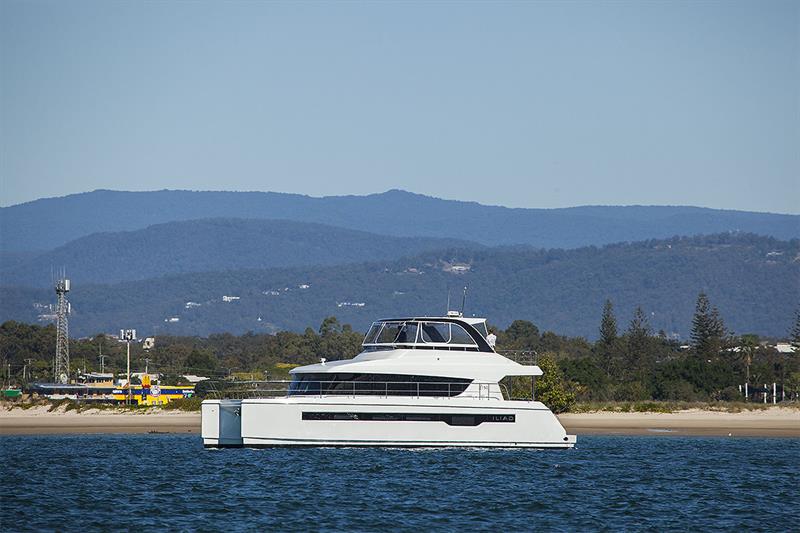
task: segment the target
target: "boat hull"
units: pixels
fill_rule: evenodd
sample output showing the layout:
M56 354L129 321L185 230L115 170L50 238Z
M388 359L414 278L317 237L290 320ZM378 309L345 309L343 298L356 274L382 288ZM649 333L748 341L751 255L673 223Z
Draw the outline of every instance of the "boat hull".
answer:
M227 400L210 400L203 403L203 438L205 447L347 446L394 447L479 447L572 448L576 441L575 435L568 435L558 420L548 408L539 402L445 398L375 398L331 396L325 397L297 397L275 399ZM237 426L235 416L240 418Z

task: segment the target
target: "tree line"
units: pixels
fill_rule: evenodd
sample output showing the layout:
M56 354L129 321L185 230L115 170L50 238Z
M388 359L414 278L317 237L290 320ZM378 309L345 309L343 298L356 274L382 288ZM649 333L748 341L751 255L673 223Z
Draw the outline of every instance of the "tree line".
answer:
M653 332L646 312L639 306L623 330L620 326L612 301L606 300L600 315L597 341L591 342L582 337L568 337L549 331L542 332L531 321L515 320L506 329L496 328L498 350L528 350L536 353L544 371L542 397L565 408L573 401L628 401L661 400L701 401L742 399L737 386L748 382L751 386L775 382L782 384L790 397L800 392L800 350L794 354L781 354L752 334L737 335L727 330L719 311L704 293L699 293L696 303L689 346L683 344L662 332ZM273 334L218 334L205 337L158 336L154 348L145 351L139 343L132 346L132 368L137 371L161 372L168 383L180 383L182 375L192 374L221 378L233 377L260 379L285 377L292 366L352 357L359 352L363 334L332 316L324 319L317 329L308 328L302 333L283 331ZM0 352L4 382L51 381L55 338L54 325L41 326L9 321L0 325ZM70 340L72 374L102 370L109 372L123 372L126 366L125 344L103 334L88 338ZM800 309L795 315L789 338L800 349Z

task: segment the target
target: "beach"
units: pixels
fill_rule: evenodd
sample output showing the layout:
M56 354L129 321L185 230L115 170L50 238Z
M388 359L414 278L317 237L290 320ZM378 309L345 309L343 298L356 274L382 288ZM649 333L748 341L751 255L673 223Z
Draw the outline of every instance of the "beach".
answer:
M117 433L200 433L200 412L167 411L159 409L149 409L138 412L126 412L122 410L102 410L92 409L80 412L65 411L63 407L50 412L47 406L36 406L28 409L14 408L0 410L0 435L66 434Z
M745 411L735 413L694 409L669 413L609 412L567 413L557 416L570 434L585 435L662 435L695 436L772 437L800 437L800 408L773 407L768 409ZM66 411L61 408L51 412L47 406L38 406L27 409L15 408L0 410L0 435L122 433L200 433L200 412L169 411L156 408L134 412L119 410L106 410Z
M609 412L567 413L557 416L569 433L580 435L658 435L703 436L764 437L800 437L800 409L795 408L773 407L769 409L734 412L715 411L694 409L669 413L630 412L626 413Z

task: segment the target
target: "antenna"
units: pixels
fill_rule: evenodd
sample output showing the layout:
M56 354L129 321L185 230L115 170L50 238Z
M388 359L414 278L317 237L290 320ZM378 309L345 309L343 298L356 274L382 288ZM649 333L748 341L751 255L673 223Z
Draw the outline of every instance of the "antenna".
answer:
M70 290L70 280L66 278L65 268L60 274L60 278L56 282L54 287L57 297L57 326L56 351L54 359L54 383L67 384L69 380L69 367L70 365L68 323L69 305L66 295Z
M448 287L447 298L446 313L447 315L450 311L450 290Z
M463 290L462 301L461 312L461 316L463 316L465 307L465 303L467 294L467 286L465 286Z

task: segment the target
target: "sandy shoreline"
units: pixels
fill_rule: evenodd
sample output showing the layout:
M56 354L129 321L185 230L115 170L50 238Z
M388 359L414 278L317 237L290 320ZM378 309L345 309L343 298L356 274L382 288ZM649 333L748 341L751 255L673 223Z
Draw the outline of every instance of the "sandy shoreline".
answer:
M200 433L200 412L151 410L136 412L127 412L100 410L89 410L81 412L58 410L50 412L47 407L35 407L28 409L20 409L0 410L0 435L66 434L119 433Z
M764 410L744 411L736 413L696 410L690 410L671 413L622 413L606 412L584 413L567 413L558 416L568 432L580 435L656 435L701 436L766 437L800 437L800 409L792 408L772 408Z
M800 409L772 408L763 410L734 413L712 411L692 410L669 413L620 413L606 412L561 414L559 418L569 433L580 435L666 435L683 436L786 437L800 438ZM49 412L45 406L28 409L0 410L0 435L63 434L121 433L200 433L200 413L153 410L135 413L92 410L79 413L72 411L61 411Z

